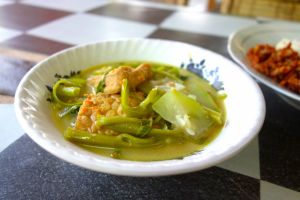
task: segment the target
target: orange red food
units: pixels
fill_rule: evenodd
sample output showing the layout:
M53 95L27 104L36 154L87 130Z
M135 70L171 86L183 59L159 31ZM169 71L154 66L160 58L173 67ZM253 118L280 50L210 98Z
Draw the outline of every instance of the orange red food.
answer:
M278 50L274 47L270 45L266 44L259 44L248 50L247 57L250 62L252 67L259 72L269 77L280 85L300 95L300 55L295 51L291 47L291 43L284 48Z

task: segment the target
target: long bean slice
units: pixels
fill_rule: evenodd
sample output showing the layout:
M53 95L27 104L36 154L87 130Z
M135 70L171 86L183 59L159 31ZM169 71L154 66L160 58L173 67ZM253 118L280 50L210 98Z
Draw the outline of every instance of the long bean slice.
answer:
M159 88L155 88L153 89L152 89L144 100L140 103L139 107L146 110L148 107L150 105L156 102L165 92L164 91L157 89Z
M184 137L183 132L183 131L177 129L173 130L167 129L151 129L151 130L148 135L149 136L167 136L180 137Z
M106 126L105 127L114 131L119 132L127 133L133 135L142 137L141 135L142 133L147 131L147 136L169 136L180 137L184 137L183 132L179 130L161 129L155 129L153 128L149 130L144 130L148 127L141 126L137 124L131 123L124 123L122 124L117 124Z
M129 95L130 93L127 79L124 79L123 81L121 93L121 103L123 112L128 116L133 117L143 117L149 114L152 110L151 105L155 103L164 93L164 92L156 88L152 89L147 96L145 100L141 102L139 106L133 107L132 108L129 104Z
M96 122L97 126L103 126L106 128L119 132L131 134L137 136L142 137L146 135L157 136L171 136L182 137L183 135L182 131L178 130L162 129L155 129L151 128L151 121L146 119L141 119L129 117L116 116L110 117L100 116L102 117L97 118Z
M57 89L57 94L60 96L71 97L75 97L79 96L80 92L80 87L68 86L70 87L66 86L62 86L60 85Z
M129 91L128 80L124 78L121 91L121 103L123 112L128 116L135 117L141 117L145 115L146 114L144 110L142 110L138 107L131 107L129 104Z
M84 85L86 82L86 80L81 78L71 77L73 78L67 79L70 81L74 84L80 87Z
M96 124L101 127L102 126L115 124L124 123L134 123L141 124L142 122L142 120L137 118L130 117L116 116L108 117L102 116L98 118L97 119Z
M148 124L144 125L140 125L135 123L120 123L122 124L117 124L106 126L105 127L109 129L113 130L117 132L126 133L139 137L143 137L148 134L151 130L151 126Z
M151 129L152 122L151 120L134 118L130 117L115 116L111 117L106 117L102 116L97 119L96 124L96 125L100 127L103 126L112 130L123 133L129 133L139 137L143 137L148 134Z
M60 84L64 84L70 86L76 86L80 87L81 85L82 84L77 81L79 80L75 80L75 82L74 82L70 80L64 79L60 79L62 80L57 81L53 87L53 89L52 94L55 101L60 104L66 106L81 105L82 103L82 101L78 101L70 103L62 101L58 96L58 91L59 89L58 88L62 85Z
M70 127L65 131L64 135L65 139L75 142L83 144L98 146L120 147L143 147L152 146L157 144L157 142L153 137L145 138L138 138L128 134L121 134L117 136L111 136L99 134L95 134L95 135L85 131L76 130Z

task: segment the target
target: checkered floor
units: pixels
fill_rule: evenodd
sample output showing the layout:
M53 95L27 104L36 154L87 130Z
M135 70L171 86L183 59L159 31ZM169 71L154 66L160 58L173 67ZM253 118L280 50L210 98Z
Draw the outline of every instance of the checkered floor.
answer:
M190 174L172 177L141 179L114 176L91 172L66 163L55 158L36 145L26 136L18 125L11 104L0 104L0 134L2 138L0 142L0 199L58 199L75 198L79 199L88 193L95 194L87 197L94 198L96 194L105 199L109 199L105 191L98 186L107 187L106 183L114 188L117 195L121 195L125 198L166 199L176 198L183 199L188 196L195 199L300 199L300 148L299 113L291 108L270 90L262 86L267 104L267 115L265 123L260 135L256 138L241 152L236 156L214 167L203 171ZM126 37L145 37L175 40L195 44L217 52L228 57L226 47L229 34L243 27L256 24L258 20L247 18L241 18L201 12L177 6L135 1L83 0L67 0L63 1L55 0L26 0L20 1L0 0L0 62L1 66L0 81L0 94L13 96L18 82L22 77L34 64L38 59L32 60L25 58L9 57L1 54L1 48L12 49L33 54L37 54L42 57L77 44ZM161 182L171 185L174 189L157 187ZM75 192L70 196L64 193L63 187ZM91 181L77 175L91 177ZM142 192L131 192L133 187ZM86 185L100 189L89 189ZM150 184L154 187L149 188L144 184ZM111 199L120 198L120 196L112 196ZM48 193L55 189L56 194ZM119 186L126 182L127 186ZM45 184L53 188L46 188ZM99 183L96 179L104 181ZM298 22L294 26L300 26ZM51 178L54 173L55 177Z

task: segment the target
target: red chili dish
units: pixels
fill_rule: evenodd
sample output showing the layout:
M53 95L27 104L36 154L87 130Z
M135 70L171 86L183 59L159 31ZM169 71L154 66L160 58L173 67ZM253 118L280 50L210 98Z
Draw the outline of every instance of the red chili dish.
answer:
M280 85L300 95L300 55L296 51L291 48L291 42L285 48L277 49L273 46L266 44L259 44L248 50L247 57L250 62L252 67L259 72L269 77Z

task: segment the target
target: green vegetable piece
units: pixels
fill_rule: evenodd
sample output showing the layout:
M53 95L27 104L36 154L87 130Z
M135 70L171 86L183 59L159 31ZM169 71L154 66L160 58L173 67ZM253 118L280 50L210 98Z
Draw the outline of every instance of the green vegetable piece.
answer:
M122 84L121 93L121 104L123 112L128 116L135 117L143 117L141 116L145 115L144 111L140 109L137 107L131 107L129 104L129 97L130 93L128 84L128 80L126 79L124 79Z
M198 137L213 124L213 120L208 113L203 107L203 106L193 99L181 93L174 89L164 95L158 100L156 102L152 107L154 111L158 113L162 118L171 123L176 125L176 127L181 128L188 136Z
M76 87L72 86L69 87L60 85L57 89L57 93L59 96L70 97L75 97L79 96L80 92L80 87Z
M96 125L99 126L103 126L106 128L116 131L116 132L125 133L131 134L139 137L143 137L147 135L156 136L171 136L182 137L182 131L178 130L158 129L152 129L151 126L151 122L150 120L142 119L127 117L116 116L110 117L106 117L102 116L102 117L97 118Z
M67 79L76 85L79 85L77 86L82 87L86 82L86 80L81 78L71 77L73 78Z
M139 137L143 137L149 133L151 129L151 125L152 125L150 120L134 118L126 117L115 116L113 117L99 117L96 122L97 126L104 126L109 129L119 132L132 134Z
M167 129L152 129L148 135L149 136L165 136L180 137L184 137L183 132L181 130L177 129L173 130Z
M105 87L105 82L106 76L108 73L107 71L103 76L103 77L99 82L96 89L96 93L101 92L103 92Z
M191 93L192 94L196 96L197 101L201 103L204 106L217 112L221 111L220 110L214 100L211 94L216 93L216 91L212 91L213 89L207 86L207 84L202 80L197 81L187 80L186 82L186 86L187 88Z
M146 94L148 94L154 87L154 86L151 81L148 81L144 82L137 86L138 90L144 92Z
M153 136L155 137L160 136L164 136L183 137L184 136L182 131L178 130L160 129L151 129L151 127L147 126L142 126L138 124L130 123L124 123L122 124L117 124L108 126L104 126L107 128L113 130L117 132L121 132L130 134L136 136L140 137L144 137L145 135L149 136Z
M151 130L151 126L148 124L142 125L134 123L120 123L122 124L117 124L106 126L105 127L112 130L117 131L115 132L126 133L139 137L143 137L147 135Z
M145 110L148 109L148 105L149 106L158 100L165 92L156 88L152 89L144 100L140 103L139 107Z
M156 88L152 89L144 100L144 101L141 102L139 106L135 107L131 107L129 104L129 97L130 93L127 79L124 79L123 82L121 92L121 103L123 112L128 116L133 117L144 117L151 113L152 111L151 105L156 101L162 96L164 92Z
M98 118L97 119L96 124L101 127L102 126L115 124L124 123L135 123L139 124L140 122L140 125L142 120L137 118L128 117L116 116L108 117L102 116Z
M64 135L65 139L69 140L70 141L82 144L95 146L106 147L104 146L113 147L146 147L150 146L157 145L157 143L155 139L151 137L147 138L139 138L126 134L121 134L117 136L111 136L99 134L92 134L88 132L84 131L76 130L70 127L65 131Z
M82 84L76 81L74 82L70 79L71 80L64 79L60 79L55 83L53 87L52 96L55 102L64 106L65 106L81 105L83 101L78 101L70 103L69 102L65 102L59 98L59 96L58 91L60 90L59 88L63 83L66 86L71 86L80 87L81 85Z
M103 78L101 81L100 79L98 86L97 84L96 93L101 92L103 92L105 87L105 81Z

